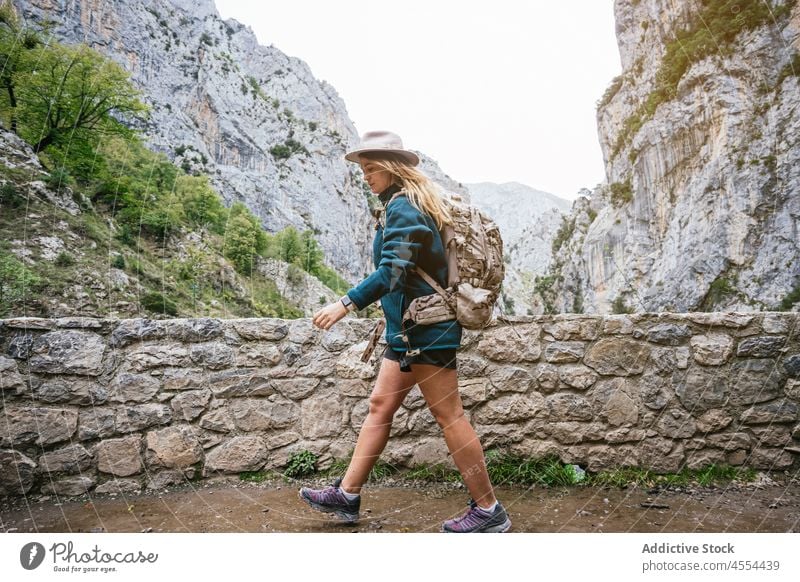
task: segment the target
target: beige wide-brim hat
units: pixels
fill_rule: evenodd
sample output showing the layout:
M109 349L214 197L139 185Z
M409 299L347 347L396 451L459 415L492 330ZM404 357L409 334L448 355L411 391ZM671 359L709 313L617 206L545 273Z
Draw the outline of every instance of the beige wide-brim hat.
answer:
M368 152L373 153L390 153L401 157L413 166L419 165L419 158L414 152L404 149L401 138L397 134L387 131L370 131L362 135L361 141L357 148L346 153L345 159L352 162L358 163L360 154Z

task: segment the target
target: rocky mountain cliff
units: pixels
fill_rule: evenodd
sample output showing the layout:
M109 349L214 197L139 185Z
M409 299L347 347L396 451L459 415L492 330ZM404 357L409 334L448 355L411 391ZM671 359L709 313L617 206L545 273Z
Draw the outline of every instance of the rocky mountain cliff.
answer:
M612 83L597 107L598 130L608 181L575 203L548 280L550 300L555 311L572 311L576 304L587 312L788 309L800 299L800 266L798 242L800 163L800 86L800 11L795 0L743 3L710 0L690 3L667 0L615 0L616 29L623 71Z
M148 145L191 171L207 173L228 204L242 200L261 220L266 230L275 232L290 224L301 230L313 228L331 266L353 281L369 270L370 212L356 167L342 161L343 152L357 137L342 100L329 84L315 80L306 64L273 48L259 45L252 31L238 22L220 18L211 0L132 0L61 2L54 0L14 0L14 5L27 20L54 20L56 37L66 43L84 42L125 66L153 109L146 131Z
M13 0L19 14L31 21L53 20L55 37L67 43L83 42L109 56L130 71L133 82L143 90L145 101L152 106L152 116L145 130L150 148L162 152L189 171L206 173L228 204L240 200L259 217L266 231L275 232L291 224L300 230L313 229L329 265L354 284L371 271L372 222L369 197L357 166L343 162L343 153L359 139L342 100L330 84L315 79L306 63L269 46L259 45L252 30L232 19L221 20L212 0L130 0L63 2L55 0ZM422 155L424 171L450 191L466 191L444 174L434 161Z

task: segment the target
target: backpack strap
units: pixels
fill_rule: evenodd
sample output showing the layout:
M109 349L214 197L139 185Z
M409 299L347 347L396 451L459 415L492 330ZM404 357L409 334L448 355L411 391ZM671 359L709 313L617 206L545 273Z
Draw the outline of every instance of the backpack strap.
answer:
M402 195L406 195L406 191L402 190L394 194L387 202L382 210L378 212L377 220L381 227L385 228L384 216L386 208L388 208L388 205L397 197ZM376 227L377 230L377 224Z
M429 275L425 271L416 265L413 270L419 274L428 284L446 300L449 300L449 297L446 291Z

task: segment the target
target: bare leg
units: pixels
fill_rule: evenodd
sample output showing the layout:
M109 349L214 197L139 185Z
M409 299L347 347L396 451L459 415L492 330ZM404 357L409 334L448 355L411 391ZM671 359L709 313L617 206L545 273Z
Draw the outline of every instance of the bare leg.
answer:
M443 430L446 443L451 455L463 478L465 485L476 503L483 507L490 507L496 500L486 467L483 449L473 427L464 415L463 407L458 389L457 370L426 364L411 364L412 372L433 415Z
M366 481L371 470L387 443L394 415L415 383L413 374L409 372L401 372L399 362L384 358L381 363L377 381L370 397L369 411L360 430L356 446L349 466L340 486L348 493L360 493L361 487Z

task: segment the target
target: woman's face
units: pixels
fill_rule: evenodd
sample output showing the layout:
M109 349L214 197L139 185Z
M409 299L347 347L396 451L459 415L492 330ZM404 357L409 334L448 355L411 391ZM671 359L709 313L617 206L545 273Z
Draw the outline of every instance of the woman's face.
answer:
M374 194L378 194L382 192L391 185L393 181L391 173L383 169L371 160L360 158L360 164L366 181Z

